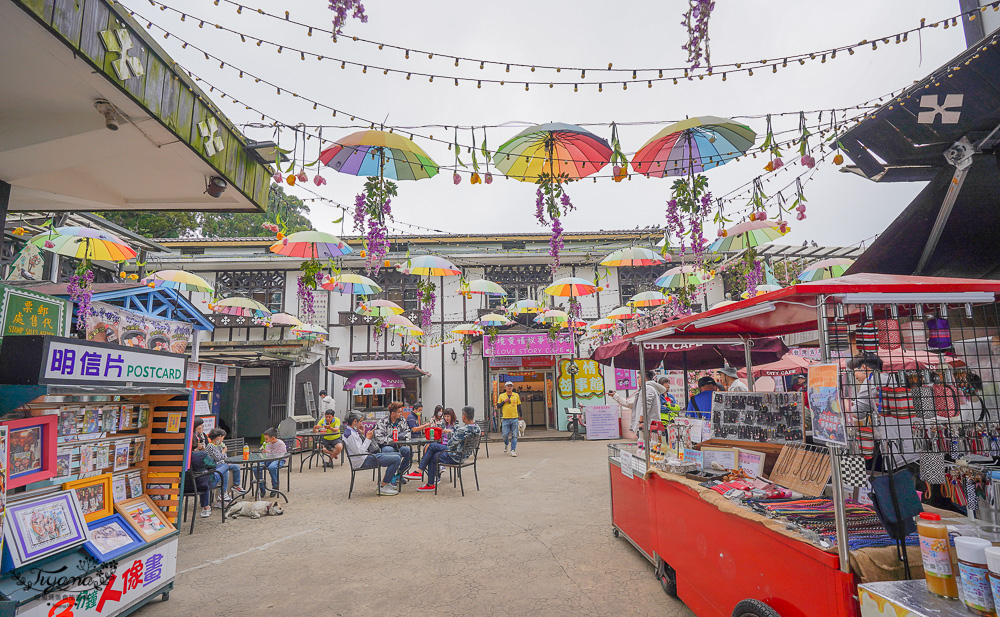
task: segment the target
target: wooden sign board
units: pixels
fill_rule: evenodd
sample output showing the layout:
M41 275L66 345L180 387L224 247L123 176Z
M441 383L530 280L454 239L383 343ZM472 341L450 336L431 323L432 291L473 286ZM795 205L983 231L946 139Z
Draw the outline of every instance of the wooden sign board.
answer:
M815 497L821 495L832 474L831 462L829 453L800 447L786 445L782 449L769 477L772 482L811 497Z

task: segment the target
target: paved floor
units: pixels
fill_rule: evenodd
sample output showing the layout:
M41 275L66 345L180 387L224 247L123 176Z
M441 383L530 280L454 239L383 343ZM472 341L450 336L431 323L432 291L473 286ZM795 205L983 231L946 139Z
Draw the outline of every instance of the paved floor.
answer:
M491 444L491 458L481 460L479 493L469 473L465 496L443 483L438 495L418 493L410 483L398 497L376 497L370 475L359 475L353 498L347 501L348 469L292 471L290 502L283 516L221 523L218 516L197 522L194 535L181 535L176 587L167 603L155 601L137 613L143 617L198 613L379 616L390 614L430 615L545 616L625 615L692 616L683 603L665 596L650 566L625 540L611 534L606 443L534 442L521 445L518 459L502 455L502 445Z

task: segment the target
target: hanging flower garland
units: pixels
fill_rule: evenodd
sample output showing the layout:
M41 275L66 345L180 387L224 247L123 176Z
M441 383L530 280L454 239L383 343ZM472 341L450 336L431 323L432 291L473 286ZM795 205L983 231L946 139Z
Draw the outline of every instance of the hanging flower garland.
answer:
M699 174L686 177L675 180L671 187L671 198L667 204L667 234L676 236L680 247L680 255L684 254L688 245L684 238L690 236L690 248L695 255L702 257L707 242L704 236L704 220L710 211L712 204L712 195L708 188L708 178ZM687 218L687 225L683 219Z
M388 253L389 245L385 221L392 218L391 199L397 195L397 186L392 182L378 176L366 178L364 192L355 197L354 229L365 236L363 240L366 252L361 255L366 258L366 269L369 274L377 273Z
M349 16L360 21L362 23L367 23L368 17L365 12L365 8L360 0L329 0L329 9L335 12L336 14L333 20L333 39L336 41L348 19Z
M91 301L93 291L92 287L95 276L94 272L90 269L90 261L86 258L82 258L74 273L69 279L67 286L67 290L72 301L78 305L76 327L80 330L86 330L86 317L92 314Z
M779 148L778 141L774 136L772 128L771 116L769 113L766 117L766 129L765 138L760 148L760 150L769 154L769 161L764 167L765 171L771 172L780 169L784 164L781 158L782 154Z
M700 67L703 58L706 66L711 69L708 27L711 13L715 6L714 0L689 0L689 7L681 23L688 29L688 40L681 48L689 53L687 60L692 70Z
M799 124L800 136L799 140L800 162L803 166L811 169L815 167L816 161L811 152L811 148L809 142L809 138L812 134L808 129L806 122L805 114L800 112Z
M420 319L421 329L428 332L432 324L432 320L436 299L436 286L428 276L427 280L417 280L417 298L420 305Z
M561 217L570 211L575 209L567 192L564 185L572 181L568 174L562 173L554 175L543 171L536 182L539 187L536 191L536 219L540 225L551 224L551 231L549 255L553 258L549 265L553 277L560 265L560 254L564 244L562 237L564 231L561 222Z

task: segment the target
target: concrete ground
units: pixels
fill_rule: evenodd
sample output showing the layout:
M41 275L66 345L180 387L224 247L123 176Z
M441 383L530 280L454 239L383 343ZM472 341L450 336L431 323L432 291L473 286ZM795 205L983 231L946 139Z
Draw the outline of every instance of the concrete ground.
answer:
M682 603L665 595L652 572L652 567L626 540L613 538L610 521L609 482L606 442L532 442L520 444L517 458L503 455L502 444L490 443L491 458L482 457L479 464L480 489L477 493L470 469L466 483L466 496L442 482L438 495L418 493L411 482L398 497L377 497L370 473L358 474L353 497L348 501L349 469L297 471L297 455L284 516L221 523L217 510L210 520L198 519L193 536L184 530L180 538L178 574L169 602L154 601L136 613L142 617L200 613L249 614L381 616L388 614L516 616L523 615L566 616L605 615L692 616Z

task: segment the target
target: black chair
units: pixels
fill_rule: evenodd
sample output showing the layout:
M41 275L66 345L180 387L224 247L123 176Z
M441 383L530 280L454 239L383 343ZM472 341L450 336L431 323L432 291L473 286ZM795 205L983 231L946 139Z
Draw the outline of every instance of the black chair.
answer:
M490 422L487 420L483 420L475 422L480 427L482 436L482 442L485 446L485 450L487 458L489 458L488 448L490 427Z
M355 482L355 477L358 472L372 470L373 474L373 478L377 483L378 490L381 491L382 469L385 466L376 457L374 465L370 464L365 465L355 468L353 464L353 460L364 461L374 453L354 454L346 453L346 446L341 454L345 454L350 464L348 465L351 471L351 481L348 498L350 499ZM402 481L402 475L400 475L397 487L401 491Z
M464 498L464 486L461 469L465 467L472 467L473 469L477 491L479 491L477 468L477 462L478 450L482 436L481 434L471 434L465 437L463 444L461 458L461 462L457 463L446 463L438 461L439 475L441 468L455 469L457 482L461 488L461 493ZM437 488L439 481L435 479L435 494L437 494Z
M238 456L242 454L243 447L245 446L245 439L241 437L242 438L223 439L223 444L227 447L227 456Z
M182 507L182 522L186 522L188 514L187 510L188 506L188 500L193 499L195 503L195 509L198 509L200 491L197 486L197 480L203 478L208 478L214 475L218 477L219 484L215 487L209 490L208 500L212 504L212 494L217 487L220 491L220 501L222 504L222 521L225 522L225 511L232 501L226 502L225 497L221 492L222 473L214 469L207 469L203 471L197 472L189 470L185 472L184 481L184 493ZM198 517L194 511L191 516L192 521L189 535L193 533L195 521Z

